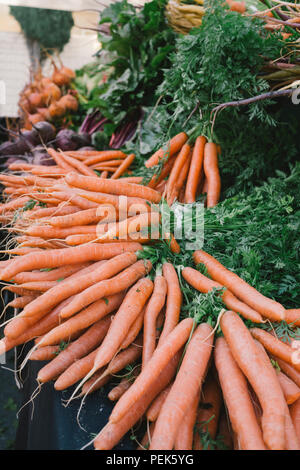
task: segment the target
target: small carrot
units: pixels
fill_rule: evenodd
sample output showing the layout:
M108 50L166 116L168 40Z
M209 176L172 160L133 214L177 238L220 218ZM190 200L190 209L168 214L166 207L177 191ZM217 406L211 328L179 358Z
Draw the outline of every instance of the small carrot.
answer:
M194 429L197 417L197 413L200 397L198 393L194 399L192 404L190 408L187 412L177 433L175 441L174 450L192 450L193 446L193 441Z
M237 297L263 316L272 320L279 321L283 320L285 317L285 310L283 306L277 302L264 296L237 275L226 268L212 256L202 250L194 251L193 257L196 264L202 263L205 264L207 271L211 278L229 289Z
M215 289L220 289L225 288L220 284L211 280L202 274L198 271L189 267L187 267L182 270L182 274L185 280L197 290L203 293L207 293ZM223 301L227 308L241 314L245 318L257 323L263 322L263 318L259 313L252 309L247 305L240 301L239 301L227 288L221 297Z
M300 388L286 375L280 371L276 371L279 382L281 386L288 405L292 404L300 398Z
M176 192L175 189L175 185L182 171L184 166L190 155L191 150L191 146L188 144L184 144L179 154L176 159L170 174L167 184L167 194L166 196L167 202L170 206L174 201Z
M142 364L143 369L151 357L155 349L156 345L156 321L158 316L164 305L167 293L167 283L166 279L162 276L156 276L154 282L154 288L153 293L147 305L145 312L144 321L143 349Z
M206 143L206 139L204 136L200 136L196 139L194 147L190 166L187 180L184 199L185 203L191 203L195 202L196 198L196 194L198 183L203 165L204 147Z
M180 311L182 303L182 294L180 286L178 277L176 271L174 267L171 263L163 263L163 276L167 282L167 295L166 306L165 321L164 325L158 344L159 347L168 335L174 329L177 324L179 320Z
M32 353L29 359L31 360L42 361L50 361L55 358L60 351L60 347L59 345L53 346L46 346L36 350Z
M138 366L131 371L130 375L126 375L120 382L117 386L116 386L108 393L108 397L110 401L117 401L130 387L140 372L140 367Z
M211 450L211 446L206 443L206 438L203 439L203 433L204 436L214 440L216 436L222 400L222 395L218 384L214 377L211 374L205 381L201 395L201 399L196 421L193 448L196 450Z
M296 385L300 388L300 372L297 371L293 366L279 358L275 356L272 356L272 357L278 364L280 368Z
M111 177L111 179L117 179L121 177L126 171L135 159L135 154L130 154L123 160L121 164Z
M250 331L253 337L259 341L264 347L268 352L277 357L278 357L291 365L300 373L300 364L297 364L293 359L295 350L290 346L266 331L258 328L251 328Z
M66 162L71 167L79 172L80 173L87 176L94 176L94 173L85 163L71 157L61 152L61 156L65 163Z
M165 158L166 160L179 151L185 143L189 137L183 131L171 139L165 146L161 148L156 152L145 162L145 166L148 168L152 167L158 164L161 160Z
M221 180L218 165L218 158L217 147L215 143L207 142L204 147L204 154L203 165L205 177L207 181L207 195L206 204L207 208L213 207L219 202L221 189Z

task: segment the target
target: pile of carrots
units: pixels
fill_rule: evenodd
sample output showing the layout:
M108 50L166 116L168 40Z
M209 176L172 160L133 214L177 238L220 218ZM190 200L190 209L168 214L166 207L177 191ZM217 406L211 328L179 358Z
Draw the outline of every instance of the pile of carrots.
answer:
M72 112L78 111L78 101L75 95L69 88L71 80L75 78L75 72L62 64L59 69L51 58L54 68L53 73L51 77L44 76L40 70L35 74L31 82L24 88L20 94L19 105L21 112L22 125L24 129L31 130L33 125L41 121L47 121L52 122L57 120Z
M212 142L208 142L204 136L198 136L195 141L194 146L189 143L187 133L181 132L170 140L166 146L161 148L150 157L145 163L146 168L154 168L154 173L148 185L149 187L154 188L163 195L170 207L176 199L181 203L194 203L200 194L206 195L205 198L206 207L210 208L215 206L219 202L221 190L221 181L218 163L218 156L220 153L220 147ZM159 173L155 173L157 167Z
M48 168L18 163L10 166L11 174L0 174L0 180L5 186L4 195L10 199L0 206L1 221L13 235L9 240L17 245L5 252L11 256L0 263L0 279L16 297L8 306L15 308L16 315L4 323L4 336L0 341L0 355L18 345L33 341L33 345L20 367L21 371L29 360L47 360L37 376L38 390L47 382L53 381L56 391L76 386L68 401L80 398L79 413L86 396L121 376L119 382L109 391L108 398L116 403L108 422L93 441L94 449L112 449L130 429L142 420L147 429L138 449L167 450L214 449L221 445L229 449L269 449L273 450L300 449L300 359L293 343L287 343L261 326L269 323L285 321L292 327L300 325L300 309L288 310L278 302L264 296L203 250L194 251L193 258L195 266L203 263L207 276L192 267L180 267L163 260L161 266L153 266L143 250L144 245L155 242L144 229L154 224L159 226L160 212L154 210L164 194L169 203L178 198L183 186L178 188L178 181L185 170L184 202L193 203L207 180L207 208L217 204L220 187L217 168L218 148L202 136L198 137L193 148L187 142L188 136L183 132L169 141L168 150L161 148L145 164L156 172L148 186L141 185L141 177L123 177L134 157L116 151L96 152L62 152L47 149L57 164ZM184 301L182 279L203 295L218 289L224 305L214 326L208 322L197 324L196 319L183 312ZM179 254L180 246L169 233L170 250ZM158 191L162 172L165 186L163 192ZM127 204L122 212L120 204L125 195ZM95 170L112 174L95 175ZM110 214L108 207L117 209Z

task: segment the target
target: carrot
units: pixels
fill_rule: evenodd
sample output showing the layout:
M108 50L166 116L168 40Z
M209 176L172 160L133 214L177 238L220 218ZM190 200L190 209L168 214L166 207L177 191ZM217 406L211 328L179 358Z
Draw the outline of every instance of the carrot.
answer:
M90 265L89 263L81 263L75 265L63 266L59 268L44 271L22 272L14 276L14 283L20 284L28 282L43 281L56 281L59 279L66 278Z
M127 157L128 156L124 153L120 151L106 151L101 153L92 155L84 161L87 166L89 166L97 163L104 162L111 160L112 158L116 159L120 159L121 161Z
M135 254L130 252L126 252L112 258L106 262L90 266L88 272L84 271L77 272L77 278L75 283L73 277L68 278L50 292L41 297L34 302L23 311L23 316L37 316L42 309L49 309L64 299L83 291L91 286L96 282L108 279L124 269L125 268L132 265L137 259Z
M298 441L296 432L293 425L289 411L289 408L284 400L284 408L285 414L284 418L285 432L285 450L300 450L300 445ZM256 346L258 351L259 357L266 366L270 368L270 360L263 346L255 339ZM271 366L274 377L276 377L275 369Z
M182 294L177 274L174 267L171 263L163 263L163 275L167 282L167 295L166 306L165 321L164 326L157 346L161 346L165 339L169 334L175 327L179 320L180 311L182 303Z
M50 226L59 227L63 227L82 226L90 224L94 224L100 221L103 217L103 215L97 215L97 208L93 208L84 210L63 216L55 216L49 219Z
M55 150L51 148L47 148L47 152L55 161L58 166L63 169L70 171L77 171L73 166L66 162L60 153Z
M146 278L142 278L131 287L127 293L120 307L113 318L110 328L96 356L93 368L93 373L108 363L116 353L124 340L131 326L144 307L153 290L153 282Z
M111 177L111 179L117 179L121 177L126 171L135 159L135 154L130 154L123 160L121 164Z
M151 357L155 349L156 345L156 321L158 316L164 305L167 293L167 283L166 279L162 276L156 276L154 282L154 288L153 293L148 303L145 311L144 322L143 348L142 363L142 367L143 369Z
M283 391L287 404L290 405L292 404L300 398L300 388L286 375L280 371L276 371L278 379Z
M272 357L278 364L280 368L300 389L300 374L293 366L277 357L273 356Z
M240 444L242 450L262 450L266 449L263 439L261 430L257 420L251 400L246 379L233 357L229 347L225 339L221 337L217 339L215 347L214 358L223 395L226 405L232 427L238 437Z
M59 305L38 322L27 328L23 334L12 339L5 337L0 340L0 355L19 345L31 340L36 337L44 334L48 332L53 328L59 324L59 316L61 308L67 303L69 302L69 298Z
M263 436L264 441L269 449L274 450L285 450L285 407L286 405L282 391L271 363L267 366L260 357L255 341L239 316L235 312L227 311L221 318L220 323L223 334L234 358L254 390L258 398L263 410L262 424Z
M216 282L211 280L202 274L198 271L189 267L187 267L182 269L182 274L185 280L197 290L203 293L207 293L214 289L223 289L224 287L220 284ZM221 297L223 301L227 308L241 314L245 318L257 323L263 322L262 316L257 312L249 307L244 302L239 301L227 288Z
M57 207L49 207L36 210L32 211L26 211L23 215L24 218L35 219L39 219L44 217L57 216L61 216L71 214L73 214L81 210L79 207L62 203L62 205Z
M27 295L19 297L16 298L12 301L7 304L7 307L16 308L16 309L20 309L24 307L29 303L37 297L34 295Z
M104 372L101 369L94 374L91 379L86 382L83 386L82 391L83 394L92 392L102 387L102 379L109 376L110 377L115 376L119 372L129 365L135 362L141 355L141 351L142 339L138 338L135 343L128 347L127 349L120 352L111 360L108 366ZM97 381L98 380L101 376L101 380Z
M196 198L196 194L198 183L203 165L204 147L206 143L206 139L204 136L200 136L196 139L194 147L190 166L187 180L186 185L184 200L185 203L191 203L195 202Z
M168 386L159 393L150 405L148 409L146 415L148 421L154 422L156 421L159 415L161 409L173 385L172 381Z
M169 360L155 379L153 380L152 385L147 394L142 394L138 400L133 403L133 404L121 420L116 423L108 422L100 432L94 441L94 446L96 450L109 450L113 448L127 432L132 427L137 423L139 419L143 416L149 405L160 392L160 391L164 389L172 379L175 373L180 357L180 353L177 353ZM118 404L122 399L131 389L135 385L133 384L130 388L120 399L117 403Z
M81 379L86 376L92 368L97 353L97 349L96 349L83 358L79 359L69 366L56 380L54 384L54 388L59 391L64 390L69 387L73 385Z
M76 295L70 304L61 313L61 318L68 318L84 308L84 307L99 299L122 291L133 285L139 279L144 276L150 271L152 266L150 262L144 262L144 260L137 261L133 264L127 262L127 268L123 260L123 266L127 269L125 269L115 276L112 275L102 278L95 279L93 284L89 283L88 287L84 290L81 290L80 294ZM120 271L120 261L116 260L112 267L115 267L115 272ZM132 261L132 257L128 257L128 260ZM119 267L118 271L116 270Z
M185 191L184 187L190 166L191 159L192 155L191 151L187 158L177 179L174 183L173 190L173 197L172 195L171 200L175 201L176 200L183 203L184 201L184 195ZM167 186L168 188L168 183Z
M194 251L193 257L196 264L201 263L205 264L208 273L213 279L229 289L237 297L263 316L272 319L270 320L280 321L285 318L285 310L283 306L277 302L264 296L234 273L225 268L225 267L214 258L202 250Z
M112 376L108 375L102 376L103 372L102 368L99 371L95 372L91 378L83 385L81 395L88 395L101 388L107 383L111 380Z
M83 246L52 250L41 251L23 256L20 258L13 259L9 265L1 271L0 278L7 281L14 278L15 275L21 272L44 268L51 268L91 261L96 261L111 258L126 251L133 252L140 250L142 247L139 243L129 242L130 243L125 242L118 244L107 244L103 246L100 244L92 244L82 247Z
M186 318L177 325L174 329L167 337L163 344L155 350L151 358L144 369L129 390L123 395L114 408L110 417L112 423L117 422L125 415L135 401L139 399L143 394L148 393L156 379L173 356L180 350L187 340L191 332L193 325L193 320L190 318Z
M167 194L166 196L167 202L170 206L172 204L175 198L175 189L174 187L182 171L185 164L189 157L191 150L190 144L184 144L180 151L180 152L176 159L170 174L167 184Z
M87 200L86 199L82 197L77 195L70 190L67 190L63 191L53 191L53 195L60 201L64 201L72 204L84 210L85 210L92 208L97 208L97 204Z
M29 359L31 360L44 361L51 361L54 357L58 355L60 351L60 347L59 345L55 345L53 346L46 346L36 350L32 353Z
M70 167L76 170L80 173L87 176L93 176L94 178L95 173L84 163L69 156L61 152L61 156L64 161L65 162L70 165Z
M40 342L40 344L47 345L53 345L60 341L64 341L73 334L90 326L105 317L110 313L117 309L121 305L124 295L123 293L110 296L105 299L101 299L91 305L73 317L54 328L46 334Z
M297 364L293 359L295 350L290 346L266 331L258 328L251 328L250 331L253 337L259 341L264 347L268 352L277 357L278 357L291 365L300 373L300 364Z
M216 144L210 142L206 142L204 149L204 154L203 165L205 177L207 181L207 196L206 201L207 208L213 207L219 202L221 189L221 180L219 172L218 163L218 157L217 148Z
M126 375L120 382L117 386L116 386L108 393L108 397L110 401L117 401L130 387L140 372L140 367L138 366L131 371L130 375Z
M140 238L140 236L134 236L136 235L131 233L130 238L122 239L123 240L113 239L107 240L105 239L97 238L93 235L89 234L79 234L77 235L71 235L67 237L64 241L70 246L76 246L86 244L91 242L105 244L110 243L120 243L125 241L129 243L138 242L141 244L149 243L149 238Z
M37 225L30 227L24 231L27 235L35 237L36 236L43 238L56 239L63 239L71 235L78 234L90 234L97 235L97 230L99 231L102 229L96 225L89 225L77 226L73 227L73 226L65 228L53 227L46 225Z
M30 197L24 196L11 201L4 204L0 205L0 214L2 214L6 212L7 211L14 211L18 209L23 207L29 200L29 198Z
M215 439L217 431L220 412L222 401L222 395L218 384L213 376L209 376L205 381L201 395L200 407L196 418L195 433L193 447L196 450L211 450L211 446L207 443L205 438L211 439ZM205 437L203 438L203 433Z
M209 359L212 351L213 339L213 332L210 325L203 323L197 327L188 345L182 362L174 383L162 407L157 420L150 448L150 450L168 450L172 450L182 420L192 404L195 397L200 391L207 369Z
M126 337L120 346L120 350L123 350L129 347L136 339L143 327L145 308L144 308L133 323L132 324L128 332Z
M77 360L85 356L97 347L101 342L105 336L109 328L111 321L110 315L94 324L75 341L71 343L53 360L39 371L37 378L39 382L44 383L49 381L59 376L63 372L72 364Z
M58 282L56 281L35 281L31 282L23 283L18 287L32 291L42 292L46 292L47 291L53 287L57 286Z
M56 167L43 166L38 168L39 167L32 168L30 171L31 174L39 176L49 176L53 178L59 178L65 176L69 171L69 169L67 169Z
M287 309L286 312L286 316L285 321L288 323L293 323L293 326L300 326L300 309Z
M163 167L159 173L153 175L147 186L151 188L155 188L158 192L158 186L161 184L166 182L166 178L168 177L170 172L172 169L178 155L177 153L168 159L168 160L163 166Z
M108 176L108 171L104 170L103 172L102 170L100 177L103 178L107 178Z
M175 441L174 450L192 450L193 446L193 441L194 427L196 422L197 416L197 411L199 403L199 399L200 397L198 393L195 397L191 406L187 412L177 433Z
M66 181L69 185L81 188L86 190L107 193L115 195L122 195L132 197L137 197L148 200L154 203L159 203L161 199L161 195L151 188L136 184L132 183L122 182L121 180L115 181L110 179L106 179L102 178L82 176L71 173L66 176Z
M300 400L299 398L296 402L291 405L289 409L290 411L291 418L297 435L298 440L300 443Z
M163 147L162 147L157 151L145 162L145 166L148 168L152 167L160 163L161 160L164 159L168 160L169 158L180 150L187 140L188 136L183 131L175 136Z

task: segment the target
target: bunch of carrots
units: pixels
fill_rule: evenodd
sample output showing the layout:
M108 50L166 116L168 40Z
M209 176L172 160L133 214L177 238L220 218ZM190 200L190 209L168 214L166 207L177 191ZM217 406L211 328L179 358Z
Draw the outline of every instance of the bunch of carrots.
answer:
M156 243L145 230L154 225L159 227L160 215L154 208L161 201L162 195L158 189L161 173L168 177L163 193L170 202L178 197L178 180L187 165L184 193L188 203L194 202L198 192L203 190L203 179L207 179L207 208L217 203L216 192L219 182L216 162L218 154L217 146L198 136L193 148L187 143L188 137L183 133L171 139L167 148L160 149L145 164L155 172L148 186L141 185L141 177L123 176L133 160L117 151L96 152L92 153L48 151L57 163L53 167L10 166L11 174L0 174L0 181L6 186L4 193L10 200L0 206L1 220L17 245L5 253L11 256L0 264L0 279L16 297L8 306L15 308L16 315L4 323L4 336L0 341L0 355L18 345L33 341L33 345L19 368L24 368L28 360L46 360L37 377L37 391L47 382L53 381L56 391L76 386L68 401L81 398L80 410L86 396L121 376L121 380L110 390L108 398L116 403L108 422L93 441L95 449L112 449L132 427L143 420L148 431L139 444L139 449L162 450L214 449L221 443L230 449L300 449L300 363L295 348L261 327L267 323L285 321L292 326L300 326L300 309L287 310L279 303L264 296L204 251L194 251L193 258L195 265L204 264L207 276L192 267L179 267L166 260L156 267L145 255L144 244ZM224 305L215 324L207 322L198 324L195 318L183 313L184 300L182 279L203 295L218 289ZM93 164L102 172L108 161L118 161L110 178L105 174L95 175ZM181 249L172 234L168 234L169 249L178 254ZM120 210L125 195L127 203L126 209ZM192 167L199 177L192 178ZM112 215L107 208L115 208ZM125 373L129 365L132 372Z
M177 200L182 203L194 203L200 194L206 194L206 207L210 208L215 206L219 202L221 190L221 180L218 163L218 157L220 153L220 147L212 142L208 142L204 136L198 136L195 141L194 145L190 144L187 133L181 132L174 137L169 141L167 146L161 148L156 152L145 162L145 167L153 169L154 174L152 176L148 186L155 189L162 194L170 206Z

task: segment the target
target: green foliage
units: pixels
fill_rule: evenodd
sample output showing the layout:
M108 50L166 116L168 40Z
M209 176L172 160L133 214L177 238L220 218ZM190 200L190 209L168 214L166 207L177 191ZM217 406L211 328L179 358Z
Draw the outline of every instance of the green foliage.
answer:
M61 11L48 9L32 8L17 6L10 6L10 12L20 24L22 30L27 38L38 41L41 47L48 49L57 49L61 51L65 44L69 42L71 29L74 25L72 13L67 11Z
M163 76L163 68L169 65L168 55L173 50L175 33L168 27L164 14L165 0L154 0L145 4L143 8L136 8L125 0L117 2L113 3L102 12L100 24L109 22L110 30L108 35L100 33L99 38L102 46L101 53L107 54L106 67L111 73L107 81L101 85L96 84L94 89L89 92L89 98L86 105L88 109L96 107L114 126L109 129L110 135L117 126L128 115L134 116L138 112L141 106L151 105L155 99L155 91ZM96 63L91 76L104 69Z

